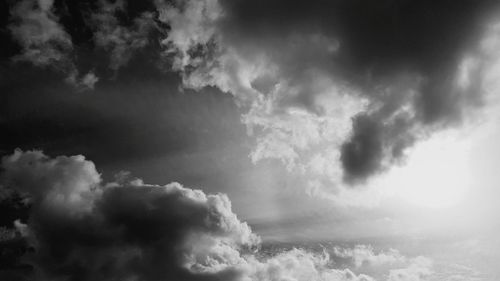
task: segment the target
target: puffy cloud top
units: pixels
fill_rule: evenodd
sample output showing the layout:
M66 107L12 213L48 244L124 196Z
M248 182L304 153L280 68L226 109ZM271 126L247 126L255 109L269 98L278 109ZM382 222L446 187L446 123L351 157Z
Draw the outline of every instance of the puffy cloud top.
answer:
M205 195L202 191L185 188L177 183L161 186L143 184L139 179L122 184L112 183L105 186L100 185L101 179L93 163L80 156L49 158L40 151L16 152L12 155L4 158L2 163L4 170L2 177L6 186L30 198L33 211L28 221L28 238L37 249L31 259L45 278L62 278L67 275L72 280L116 280L122 278L138 278L142 280L157 280L167 278L191 279L198 273L210 275L212 272L199 269L205 267L211 268L220 263L217 273L238 262L240 247L252 248L260 239L252 233L248 225L239 221L231 209L231 204L226 195Z

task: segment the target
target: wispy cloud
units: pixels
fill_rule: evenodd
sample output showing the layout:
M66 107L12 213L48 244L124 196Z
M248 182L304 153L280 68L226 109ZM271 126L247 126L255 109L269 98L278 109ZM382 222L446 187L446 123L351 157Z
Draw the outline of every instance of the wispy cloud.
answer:
M9 28L13 36L21 45L23 49L21 54L13 58L16 60L23 60L28 61L38 66L46 66L50 64L61 64L60 67L67 67L64 65L69 63L69 54L73 48L71 37L58 22L58 18L53 12L53 1L49 0L42 0L38 1L32 0L25 0L17 3L11 10L11 18L13 22L10 24Z
M67 76L65 81L81 90L92 89L97 81L97 77L90 72L81 78L73 61L73 45L71 37L59 22L59 18L54 12L54 0L23 0L16 3L10 10L11 18L11 22L8 27L13 37L21 46L21 54L17 55L12 59L15 61L27 61L38 67L48 67L62 73Z
M93 35L96 46L106 49L110 52L110 61L109 66L112 70L116 71L127 64L132 57L134 52L148 45L151 39L150 34L155 25L154 20L154 16L152 12L143 12L141 15L134 19L132 24L126 26L121 23L116 15L118 13L126 13L126 2L121 0L113 2L106 0L102 0L98 2L98 10L91 14L90 23L95 31Z

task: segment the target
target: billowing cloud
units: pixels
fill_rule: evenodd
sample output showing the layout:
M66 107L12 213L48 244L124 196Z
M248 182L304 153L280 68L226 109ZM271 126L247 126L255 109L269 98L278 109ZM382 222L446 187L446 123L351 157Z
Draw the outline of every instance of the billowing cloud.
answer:
M90 72L80 77L78 70L73 61L73 43L70 35L59 22L59 18L54 12L54 0L22 0L13 5L10 11L11 17L11 22L8 27L14 39L18 42L21 47L21 54L15 56L13 61L27 61L38 67L49 67L66 75L66 82L73 85L80 90L93 89L94 85L98 80L94 73Z
M179 279L215 278L215 274L233 276L231 266L238 264L240 259L239 251L241 247L252 247L258 242L258 238L245 223L240 222L231 210L231 205L226 195L205 195L202 191L185 188L175 182L165 186L147 185L136 179L126 183L112 183L102 186L100 176L93 163L80 156L49 158L39 151L17 152L3 159L3 178L5 185L30 199L32 212L28 222L28 239L37 248L30 260L45 278L56 280L68 277L72 280L110 280L136 278L142 280Z
M250 265L253 265L252 273L249 280L295 280L299 281L312 280L328 281L326 280L359 281L375 281L371 277L363 274L357 275L348 269L339 270L329 267L330 259L327 254L319 255L302 250L294 249L279 254L268 259L264 262L260 262L250 259Z
M162 186L146 184L125 173L119 174L114 182L104 184L93 163L82 156L61 156L51 158L38 151L17 151L2 159L2 192L10 197L17 193L29 208L29 217L12 222L15 227L7 231L1 241L12 243L15 239L27 242L34 250L17 254L23 256L24 264L33 266L35 280L238 280L321 280L370 281L375 279L367 275L356 273L347 268L337 269L333 267L328 253L316 254L310 251L295 249L267 255L258 252L260 239L246 223L240 221L232 210L228 197L223 194L209 194L174 183ZM424 268L427 264L411 262L409 266L390 272L390 280L421 280L417 279L400 279L426 275ZM368 253L362 259L374 260L405 259L393 253L374 255L370 248L356 248L336 253L353 258ZM28 271L17 268L17 276L30 275Z
M159 19L171 28L163 41L166 57L172 60L172 69L181 73L185 87L198 89L211 85L232 94L241 107L249 110L241 119L258 142L250 157L255 162L267 159L279 159L289 170L306 178L303 186L339 195L350 185L358 184L404 160L407 149L436 131L460 124L471 115L484 98L484 88L481 84L482 74L474 60L463 61L463 53L476 51L480 43L477 36L485 31L479 24L490 7L488 1L450 5L425 1L408 1L400 3L365 3L361 1L340 1L303 4L298 1L207 1L176 1L158 6L160 13ZM330 163L320 176L315 175L318 171L312 162Z
M38 204L45 205L52 208L60 208L78 211L91 208L90 203L95 192L93 190L97 188L101 180L100 176L97 172L93 163L85 160L84 156L77 156L67 157L63 156L51 159L38 151L30 151L25 153L17 149L10 157L2 159L2 166L5 170L4 175L5 184L11 186L21 194L28 194L31 199Z

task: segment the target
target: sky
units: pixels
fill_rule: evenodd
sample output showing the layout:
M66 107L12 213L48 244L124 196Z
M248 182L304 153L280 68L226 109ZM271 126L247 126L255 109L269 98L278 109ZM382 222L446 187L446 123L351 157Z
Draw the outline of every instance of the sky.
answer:
M500 173L500 4L493 0L334 0L330 1L260 0L102 0L80 1L58 0L6 0L0 4L0 280L71 281L103 280L152 281L162 280L363 281L500 281L497 262L500 257Z

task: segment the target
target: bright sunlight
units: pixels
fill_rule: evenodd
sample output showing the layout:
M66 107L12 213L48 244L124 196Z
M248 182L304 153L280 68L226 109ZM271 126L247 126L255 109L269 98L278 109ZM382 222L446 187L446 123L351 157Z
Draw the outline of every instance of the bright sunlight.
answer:
M398 197L402 198L406 201L420 207L439 208L445 208L455 206L463 200L471 182L470 176L468 146L469 141L459 140L454 136L439 134L429 140L419 143L409 153L405 164L392 170L387 177L388 183Z

